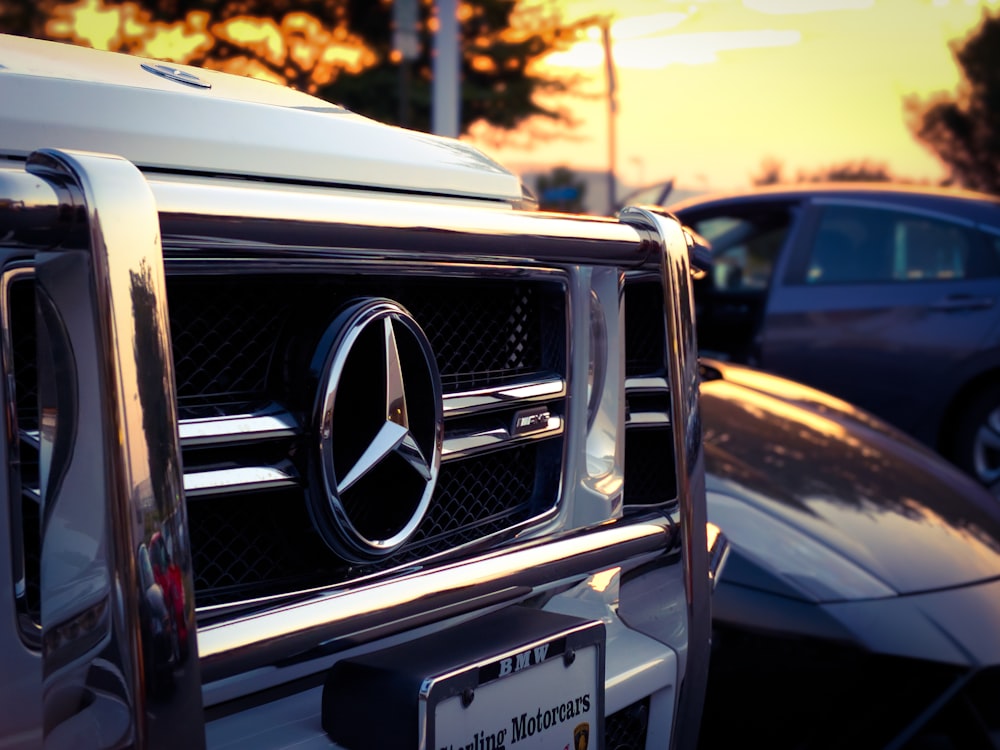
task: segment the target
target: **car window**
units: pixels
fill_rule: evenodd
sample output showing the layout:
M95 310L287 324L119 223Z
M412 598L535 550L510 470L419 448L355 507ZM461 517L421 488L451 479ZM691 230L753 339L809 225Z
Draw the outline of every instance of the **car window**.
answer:
M1000 236L991 234L987 236L988 250L984 261L987 271L982 275L991 276L1000 275Z
M812 244L805 282L812 284L879 282L883 283L957 279L994 275L989 263L984 263L982 247L974 230L942 220L912 213L850 206L827 206L822 209L819 225Z
M770 213L751 218L729 215L718 215L691 222L692 227L710 242L712 249L712 285L716 290L724 292L743 292L764 291L768 286L776 260L788 230L787 214L778 215Z

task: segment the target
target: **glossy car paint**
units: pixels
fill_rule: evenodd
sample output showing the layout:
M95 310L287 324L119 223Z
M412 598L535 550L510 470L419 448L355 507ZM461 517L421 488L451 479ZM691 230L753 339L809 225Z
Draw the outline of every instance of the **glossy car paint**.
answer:
M714 492L735 492L743 502L796 533L845 556L896 594L911 594L1000 576L1000 508L968 477L901 433L875 427L854 415L860 410L818 396L812 402L783 395L779 378L758 377L753 371L729 367L724 378L703 384L705 450ZM820 601L841 598L836 591L822 597L800 589L799 594ZM729 535L737 548L746 543L741 534ZM729 531L724 519L714 515L711 520ZM754 540L753 548L766 546L768 539ZM730 583L738 582L732 570L724 579Z
M723 528L730 542L730 556L713 598L713 617L716 634L703 733L705 748L751 735L771 747L889 746L900 737L950 739L943 747L965 747L957 736L962 723L948 724L949 694L991 678L1000 656L1000 508L987 491L925 447L865 412L821 392L774 376L712 360L703 360L702 398L709 519Z
M971 454L956 455L960 421L976 397L1000 377L1000 199L974 193L872 185L806 186L687 200L670 208L687 224L704 233L706 223L731 216L774 227L769 274L724 288L709 279L696 285L701 351L752 365L819 388L875 413L972 470ZM866 277L862 270L856 279L810 280L812 253L820 254L822 218L838 211L876 217L902 216L913 228L926 224L957 235L971 248L964 277L944 270L932 277ZM979 475L989 485L1000 480L989 461ZM715 247L718 259L734 248Z
M498 203L519 204L523 197L519 178L474 148L457 140L386 126L306 94L268 82L181 65L175 69L203 80L209 87L196 87L149 72L159 61L122 55L111 55L87 48L0 34L0 68L6 100L19 102L17 107L4 107L0 113L3 155L25 158L36 149L53 146L121 155L143 169L192 170L205 174L224 174L313 181L317 184L482 199Z

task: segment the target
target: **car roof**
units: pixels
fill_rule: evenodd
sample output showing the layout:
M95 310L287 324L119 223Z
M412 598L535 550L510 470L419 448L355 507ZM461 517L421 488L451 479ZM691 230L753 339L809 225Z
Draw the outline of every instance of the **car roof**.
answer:
M986 194L962 189L893 183L842 182L838 183L808 183L766 186L750 189L710 194L684 200L667 207L670 211L679 214L705 208L785 201L822 200L828 199L879 203L947 213L1000 227L1000 198Z

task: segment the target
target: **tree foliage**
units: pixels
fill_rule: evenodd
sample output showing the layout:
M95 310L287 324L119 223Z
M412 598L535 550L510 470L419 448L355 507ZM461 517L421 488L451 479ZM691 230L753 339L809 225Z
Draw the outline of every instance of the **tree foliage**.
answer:
M752 184L758 186L780 184L792 182L866 182L905 181L893 176L885 164L867 159L837 163L811 171L799 170L795 178L787 178L784 173L784 163L773 157L767 157L762 161L759 172L751 176Z
M913 96L906 99L907 124L914 136L943 162L949 171L949 181L971 189L1000 194L1000 12L993 16L984 10L980 25L964 40L952 44L952 52L963 78L954 94L939 93L926 100Z
M66 41L264 78L301 89L387 123L407 119L406 125L426 130L430 128L435 17L433 0L418 0L417 59L404 60L393 46L393 0L142 0L80 0L68 6L64 0L0 0L0 31ZM567 26L549 5L529 0L463 0L459 3L461 106L461 130L481 121L501 130L511 130L535 115L567 126L573 122L567 110L544 105L545 96L573 91L578 79L554 77L539 71L538 61L550 52L568 48L595 19L584 19Z
M786 182L783 175L784 167L783 162L772 156L766 156L762 162L759 171L755 174L750 176L751 182L754 186L759 186L779 184Z

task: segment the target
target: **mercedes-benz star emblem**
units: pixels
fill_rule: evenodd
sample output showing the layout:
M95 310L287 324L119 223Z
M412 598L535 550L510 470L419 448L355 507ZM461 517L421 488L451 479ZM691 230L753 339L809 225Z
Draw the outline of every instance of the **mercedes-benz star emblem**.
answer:
M442 400L440 379L431 347L420 326L402 306L388 299L365 299L354 303L334 319L322 339L312 366L319 383L315 420L318 437L318 463L325 494L312 496L310 506L314 521L328 544L346 558L361 562L382 557L396 550L412 536L427 511L439 471L443 433Z

